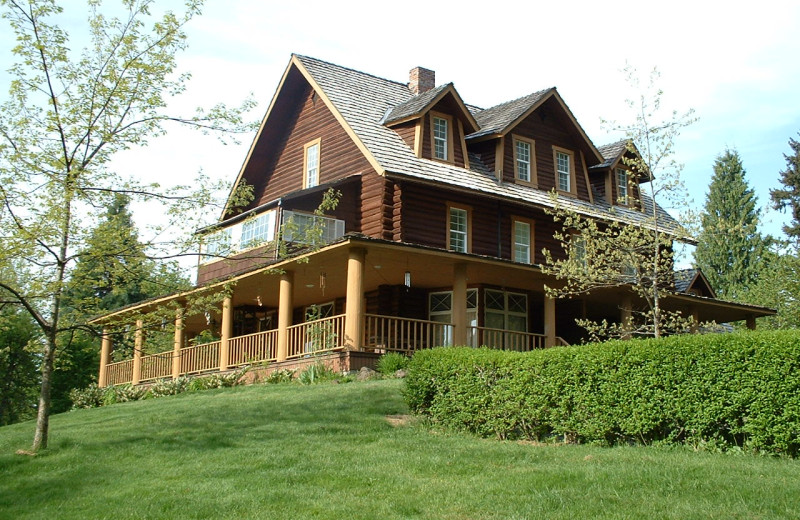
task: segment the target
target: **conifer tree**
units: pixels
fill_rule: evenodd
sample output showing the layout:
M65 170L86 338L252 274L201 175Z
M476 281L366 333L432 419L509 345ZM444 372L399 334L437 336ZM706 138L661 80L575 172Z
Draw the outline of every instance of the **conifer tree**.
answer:
M783 227L784 232L800 244L800 142L790 138L789 143L792 150L792 155L784 155L787 165L785 170L780 172L780 181L784 188L770 190L771 197L773 205L776 209L784 210L788 207L791 210L792 218L791 222Z
M768 242L758 230L760 212L757 206L757 198L747 182L745 170L738 152L730 149L717 157L713 167L714 173L701 217L702 230L698 238L698 244L694 255L696 264L703 272L720 297L734 299L748 289L757 279L759 270L764 267L761 263L768 253Z

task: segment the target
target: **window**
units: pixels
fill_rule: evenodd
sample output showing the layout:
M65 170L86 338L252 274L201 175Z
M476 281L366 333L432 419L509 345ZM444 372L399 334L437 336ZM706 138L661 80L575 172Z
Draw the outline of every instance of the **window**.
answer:
M571 254L571 258L575 260L580 265L587 266L586 241L583 235L576 233L570 237Z
M210 261L222 256L225 256L231 253L232 246L231 242L232 232L232 228L225 228L210 234L205 239L205 248L203 259L203 261Z
M513 259L514 261L528 264L532 263L532 223L528 221L518 220L513 220L513 234L514 244Z
M434 322L446 324L452 324L452 291L447 291L443 292L435 292L429 294L429 320ZM467 342L469 346L477 346L475 333L478 322L477 318L478 314L477 306L478 298L478 293L477 289L467 289ZM453 331L451 326L435 331L434 344L444 346L453 344Z
M274 240L275 228L275 211L270 211L247 220L242 224L240 246L243 249L257 246Z
M452 251L461 252L469 252L470 243L469 236L469 210L450 206L448 216L448 249Z
M536 184L535 155L535 143L530 140L515 136L513 141L514 145L515 178L519 181L525 183Z
M627 171L621 168L616 168L616 179L618 195L617 199L619 204L628 205L629 203L628 184Z
M310 188L319 185L320 147L320 138L305 145L304 150L304 169L303 188Z
M448 120L444 118L433 116L433 152L434 158L445 161L449 160L448 153Z
M485 326L488 328L505 330L519 332L527 332L528 311L527 306L527 295L524 294L487 289L485 292Z
M567 154L556 150L556 162L557 178L558 190L564 192L571 192L571 171L570 156Z
M317 215L292 212L294 211L283 211L283 224L282 228L283 238L286 242L293 242L303 244L318 244L331 242L344 235L345 229L345 221Z

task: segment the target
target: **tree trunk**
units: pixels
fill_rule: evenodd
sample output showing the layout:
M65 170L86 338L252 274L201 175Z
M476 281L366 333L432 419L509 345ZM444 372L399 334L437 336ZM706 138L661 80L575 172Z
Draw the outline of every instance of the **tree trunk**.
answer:
M56 349L55 338L48 338L48 341L42 367L42 382L38 405L36 426L32 448L33 452L46 448L48 443L49 420L51 401L51 395L52 377L54 365L54 357Z

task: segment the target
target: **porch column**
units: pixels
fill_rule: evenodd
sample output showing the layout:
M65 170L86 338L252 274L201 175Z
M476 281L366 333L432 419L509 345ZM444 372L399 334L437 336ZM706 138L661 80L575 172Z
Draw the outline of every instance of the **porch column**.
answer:
M756 317L753 315L748 315L746 319L746 327L750 330L756 330Z
M556 344L556 299L545 295L544 302L544 323L545 345L546 348L554 347Z
M224 371L228 369L229 363L229 342L232 335L233 316L232 299L229 295L223 299L222 308L221 337L219 353L220 357L220 371Z
M452 304L452 319L454 328L453 335L454 346L459 346L466 345L467 341L467 278L466 273L467 267L465 263L459 263L454 265L453 297Z
M699 312L697 308L693 306L689 308L689 312L693 320L690 330L690 332L694 334L698 333L699 329Z
M174 380L180 377L181 369L181 352L184 342L184 332L183 309L178 309L176 312L174 336L174 345L172 361L172 376Z
M277 361L286 361L288 354L288 329L292 324L293 302L293 274L290 270L281 275L279 286L278 328L277 341L277 351L276 355Z
M113 346L111 338L108 330L104 328L102 332L100 363L98 379L98 384L100 387L104 387L108 385L107 376L107 366L110 361L110 357Z
M131 384L135 385L139 384L141 377L141 369L142 355L144 343L144 339L143 320L140 319L136 321L135 339L133 361L133 371Z
M622 329L621 339L631 339L632 311L632 302L631 297L628 293L622 296L620 307L620 317Z
M364 305L363 301L364 291L364 265L366 252L365 248L351 248L349 252L347 270L347 283L345 309L345 332L344 345L347 350L361 350L363 343L363 324Z

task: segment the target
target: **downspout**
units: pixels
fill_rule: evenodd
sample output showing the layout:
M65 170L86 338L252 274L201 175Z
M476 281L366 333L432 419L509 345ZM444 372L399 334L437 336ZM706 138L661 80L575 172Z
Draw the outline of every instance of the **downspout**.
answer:
M496 203L497 209L497 257L502 259L502 213L499 199Z

